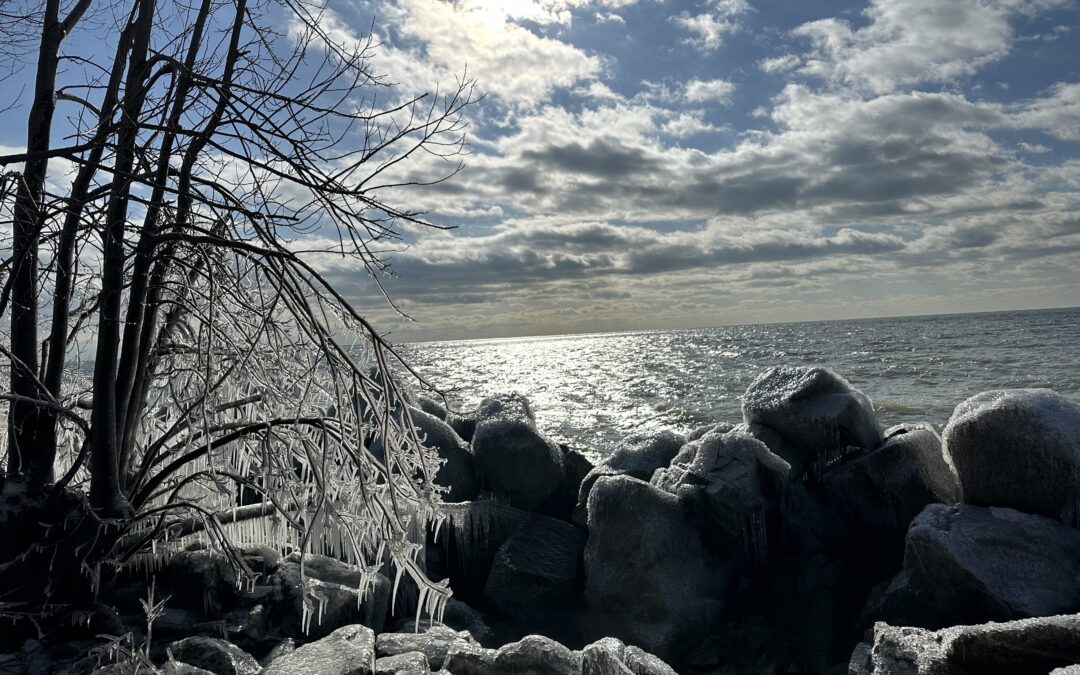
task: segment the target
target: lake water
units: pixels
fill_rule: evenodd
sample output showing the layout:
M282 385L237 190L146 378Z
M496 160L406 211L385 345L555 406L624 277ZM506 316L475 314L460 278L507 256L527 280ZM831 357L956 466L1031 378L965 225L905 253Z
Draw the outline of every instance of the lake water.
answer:
M741 396L751 381L764 370L775 365L822 365L832 368L871 397L883 425L924 420L941 428L959 402L981 391L998 388L1047 387L1080 401L1080 308L720 327L712 328L410 344L403 347L413 365L439 387L452 389L451 400L466 409L492 393L516 391L526 395L533 405L539 428L551 437L598 457L610 453L627 434L661 427L684 431L711 421L741 421Z

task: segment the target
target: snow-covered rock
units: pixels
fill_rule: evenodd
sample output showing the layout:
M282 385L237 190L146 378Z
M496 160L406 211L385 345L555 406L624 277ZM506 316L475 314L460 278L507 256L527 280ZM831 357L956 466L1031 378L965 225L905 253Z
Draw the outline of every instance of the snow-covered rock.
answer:
M603 462L591 470L582 481L578 494L573 520L579 526L586 527L588 496L597 479L603 476L628 475L648 482L656 470L667 466L687 442L685 437L669 430L633 435L628 438Z
M676 657L697 642L721 617L737 577L738 541L705 543L703 533L688 501L631 476L606 476L598 479L590 494L588 504L589 535L585 555L585 595L593 634L620 637L664 658Z
M190 637L169 644L167 649L175 660L222 675L256 675L262 672L262 668L255 658L238 647L222 639L207 637Z
M864 613L867 619L880 619L895 624L936 628L948 625L1002 621L1080 611L1080 532L1051 519L1006 508L935 504L926 507L913 522L907 536L903 571L873 594Z
M869 398L832 370L819 367L779 367L770 369L755 379L744 394L742 409L745 423L762 424L776 431L798 454L811 476L817 476L827 463L852 448L874 449L882 442L882 433Z
M485 420L500 416L526 420L535 422L535 416L526 397L515 392L484 398L474 410L449 413L446 420L465 441L470 442L473 438L477 426Z
M966 502L990 506L1004 506L1057 519L1080 528L1080 405L1048 389L1014 389L982 392L957 406L943 434L945 449L958 471Z
M442 669L448 651L453 647L459 645L480 646L467 631L456 631L444 625L435 625L422 632L380 633L376 639L376 654L380 657L387 657L410 653L421 653L432 669Z

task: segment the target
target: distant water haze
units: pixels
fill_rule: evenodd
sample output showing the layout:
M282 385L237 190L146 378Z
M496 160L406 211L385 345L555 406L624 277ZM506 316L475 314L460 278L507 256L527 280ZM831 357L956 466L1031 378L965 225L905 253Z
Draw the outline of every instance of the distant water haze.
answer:
M466 409L487 395L516 390L530 399L542 432L597 457L611 453L625 436L636 431L664 428L685 431L708 422L741 421L741 396L752 380L768 367L784 365L823 365L835 370L872 398L883 426L904 422L929 422L940 430L958 403L981 391L1000 388L1047 387L1080 401L1080 308L736 326L699 329L407 344L403 349L413 365L436 385L452 389L451 401Z

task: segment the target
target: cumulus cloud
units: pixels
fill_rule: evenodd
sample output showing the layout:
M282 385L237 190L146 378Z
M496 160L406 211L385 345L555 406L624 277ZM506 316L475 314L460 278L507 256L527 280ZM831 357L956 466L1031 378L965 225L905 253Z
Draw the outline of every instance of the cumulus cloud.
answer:
M714 101L723 105L729 103L736 87L732 82L723 79L703 80L694 79L686 83L685 98L690 103L700 103L708 101Z
M738 18L751 10L750 5L744 0L712 0L707 11L695 14L686 10L670 18L672 22L691 34L682 41L703 53L715 51L722 45L725 38L741 28Z
M974 73L987 64L1001 58L1008 52L1015 35L1009 19L1018 14L1035 13L1051 5L1060 5L1065 0L956 0L952 2L933 0L873 0L865 13L868 25L854 28L848 21L835 18L824 19L800 25L792 33L810 41L812 48L799 71L803 75L821 78L838 85L856 86L874 93L889 92L900 86L928 82L945 82Z

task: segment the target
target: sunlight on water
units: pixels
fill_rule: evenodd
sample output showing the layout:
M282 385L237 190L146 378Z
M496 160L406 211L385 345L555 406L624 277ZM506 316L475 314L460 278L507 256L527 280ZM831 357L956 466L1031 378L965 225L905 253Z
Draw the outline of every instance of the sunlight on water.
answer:
M595 454L608 454L627 433L656 428L688 429L711 421L739 421L741 393L760 372L773 365L826 365L838 371L873 399L883 425L926 420L941 428L958 402L983 390L1013 387L1049 387L1080 400L1080 309L724 327L706 329L427 343L405 346L412 363L437 385L454 390L451 398L465 409L494 392L519 391L531 400L541 429L554 438Z

